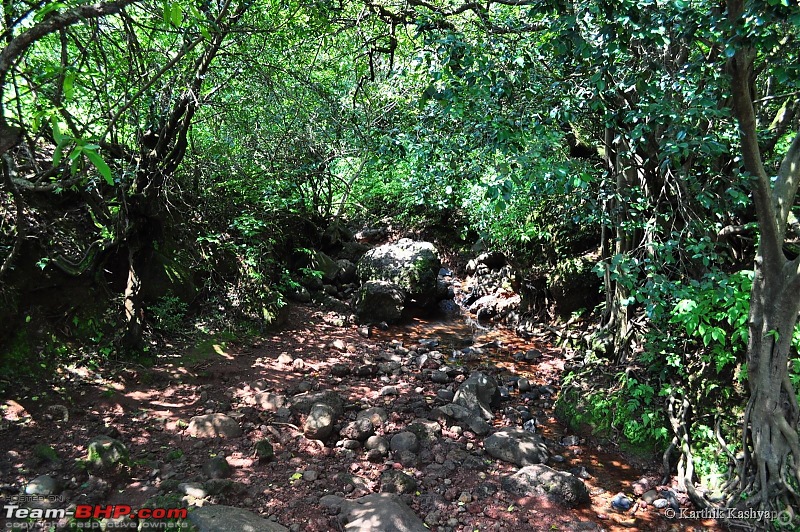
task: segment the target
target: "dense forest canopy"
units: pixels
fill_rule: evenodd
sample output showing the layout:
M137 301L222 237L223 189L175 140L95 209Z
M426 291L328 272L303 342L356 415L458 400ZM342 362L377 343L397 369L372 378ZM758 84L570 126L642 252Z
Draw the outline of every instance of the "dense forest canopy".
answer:
M13 375L59 363L68 338L81 338L83 357L147 358L155 333L188 315L272 321L288 292L312 269L302 259L327 227L342 221L367 226L393 222L437 231L458 252L475 246L504 251L555 291L571 285L593 293L585 307L563 313L531 307L537 318L573 323L578 316L594 324L594 332L580 347L587 364L566 377L562 406L605 433L662 453L697 506L734 505L781 510L800 506L800 454L798 392L800 381L800 204L797 193L800 176L800 7L792 0L746 1L656 0L492 0L488 2L296 0L56 2L5 0L2 9L0 65L0 300L2 364Z

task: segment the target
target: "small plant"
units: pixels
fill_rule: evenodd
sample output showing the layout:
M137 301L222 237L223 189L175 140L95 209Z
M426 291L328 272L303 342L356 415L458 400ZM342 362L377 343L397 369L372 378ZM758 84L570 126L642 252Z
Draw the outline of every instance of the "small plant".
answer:
M176 332L180 330L188 309L188 305L175 295L167 295L160 298L157 303L151 306L150 310L159 328L167 332Z

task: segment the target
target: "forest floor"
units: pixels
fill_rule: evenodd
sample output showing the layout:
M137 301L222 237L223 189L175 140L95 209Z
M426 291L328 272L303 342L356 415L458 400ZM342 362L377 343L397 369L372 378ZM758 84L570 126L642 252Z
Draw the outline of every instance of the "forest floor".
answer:
M401 497L431 530L449 531L596 530L715 530L715 521L667 520L663 510L637 503L628 512L612 509L611 498L622 492L636 501L642 490L659 486L658 465L627 457L581 433L573 446L559 444L569 432L553 416L553 397L543 397L535 406L540 431L563 462L550 464L558 470L585 467L591 503L567 509L544 497L514 495L501 488L501 479L517 470L514 465L494 459L483 451L483 438L445 426L418 450L416 464L401 464L392 453L377 461L367 459L364 449L337 447L337 432L324 442L304 437L301 416L281 416L253 405L255 389L290 396L306 390L333 390L345 400L344 424L363 408L383 407L389 418L375 433L389 438L441 402L437 394L442 388L457 389L458 379L446 385L432 382L429 372L409 367L393 374L355 371L401 344L412 349L435 339L441 352L474 341L496 346L486 358L469 361L466 375L477 367L501 376L515 374L541 386L552 386L557 395L564 354L548 345L530 343L501 330L487 331L479 338L464 339L466 331L450 320L420 319L363 337L356 327L326 324L324 312L312 306L296 305L280 331L245 340L209 340L193 347L166 346L154 367L109 364L92 371L80 367L65 370L59 383L24 383L16 397L3 398L0 423L0 496L10 505L33 479L45 474L55 480L62 507L72 504L126 504L136 508L159 501L178 500L192 504L223 504L244 508L295 530L322 531L343 529L338 517L320 503L320 497L334 493L349 499L380 491L387 471L404 471L417 485ZM89 439L104 434L122 441L130 451L130 466L109 474L94 474L82 465ZM186 434L191 417L214 412L227 413L244 428L240 437L199 439ZM207 482L210 476L226 477L197 498L179 493L178 483ZM506 406L524 402L515 390L495 413L495 429L513 423L504 416ZM266 439L272 443L275 457L261 462L253 452L255 442ZM517 361L511 354L536 347L543 355L532 362ZM208 463L213 457L223 457L231 469L218 475Z

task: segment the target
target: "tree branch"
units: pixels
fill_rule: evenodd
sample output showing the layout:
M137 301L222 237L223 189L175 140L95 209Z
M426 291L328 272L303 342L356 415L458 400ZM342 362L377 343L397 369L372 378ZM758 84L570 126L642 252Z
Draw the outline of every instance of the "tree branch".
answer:
M85 20L117 13L138 0L116 0L110 3L86 5L74 8L61 13L50 14L43 20L11 40L0 53L0 156L7 151L4 140L6 123L2 106L5 85L7 76L14 64L27 50L33 44L40 39L50 34L61 30L71 25Z
M751 80L753 70L754 50L738 39L736 53L727 64L730 71L734 113L738 121L741 146L745 170L749 173L753 181L753 194L761 236L761 244L764 254L764 258L771 262L782 257L782 239L783 231L779 228L771 193L770 180L764 168L757 136L757 123L752 99ZM728 0L728 18L734 28L739 27L743 20L743 0Z

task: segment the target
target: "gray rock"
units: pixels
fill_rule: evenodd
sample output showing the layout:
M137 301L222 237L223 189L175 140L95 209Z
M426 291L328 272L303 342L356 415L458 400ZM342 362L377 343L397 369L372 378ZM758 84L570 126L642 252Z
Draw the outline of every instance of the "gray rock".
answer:
M484 441L484 448L487 453L498 459L513 463L521 467L544 463L549 459L549 452L541 437L521 429L504 429L493 434Z
M345 364L337 363L331 366L330 371L333 376L338 377L344 377L350 374L351 370L350 366Z
M274 412L281 408L285 407L288 403L286 399L283 395L276 394L271 392L261 391L256 394L254 398L256 405L267 411Z
M652 504L655 508L659 509L663 509L669 506L669 501L667 499L663 498L658 498L653 500Z
M390 444L391 450L398 453L405 451L416 453L419 449L419 439L415 433L406 431L394 435L391 439Z
M262 461L266 461L271 460L274 456L274 450L273 446L269 440L263 439L258 441L254 445L254 453L257 458Z
M406 428L406 430L415 434L418 438L420 442L434 442L441 434L441 427L438 422L419 418L412 421Z
M309 414L313 406L317 404L324 404L330 406L333 410L336 418L342 417L344 409L344 402L340 396L335 392L331 390L323 390L323 391L303 393L295 396L291 398L290 408L292 412L307 415Z
M381 321L392 323L399 321L405 306L406 294L399 285L386 281L372 280L364 283L358 290L353 302L355 312L361 321Z
M197 482L190 482L186 483L180 483L178 486L178 491L183 494L196 499L202 499L208 496L210 494L204 489L203 485Z
M633 500L628 497L622 493L618 493L611 501L611 505L615 510L622 511L626 511L630 509L633 504Z
M263 518L252 512L239 508L221 505L206 505L202 507L193 508L189 511L188 518L189 522L197 528L198 532L227 532L235 530L239 531L262 532L289 532L289 529L275 522Z
M526 378L520 378L517 382L517 386L520 392L524 393L525 392L529 392L532 388L530 381Z
M87 445L87 461L93 468L109 468L120 464L124 465L128 463L129 457L129 452L126 446L121 442L113 438L106 436L99 436L92 439Z
M203 472L208 478L215 479L220 479L229 477L231 473L231 468L227 461L224 457L215 457L208 460L203 466Z
M373 423L374 427L379 427L383 425L388 419L388 414L384 408L378 407L373 407L362 411L357 414L357 419L367 418Z
M498 406L500 399L500 394L497 382L494 378L481 372L475 372L466 380L460 385L455 395L453 403L477 412L486 420L490 420L494 417L491 408Z
M566 436L561 439L561 444L565 446L574 446L578 445L580 441L577 435L570 435Z
M431 373L431 379L434 383L443 384L450 382L450 378L446 372L437 370Z
M590 502L589 492L583 482L572 474L555 470L543 464L525 466L512 475L504 477L501 481L503 489L516 494L526 496L534 494L545 495L560 504L571 507Z
M342 428L340 432L340 435L345 438L361 441L363 441L370 437L374 432L374 426L371 420L365 417L363 417L349 423Z
M333 408L327 404L320 403L313 405L307 417L303 427L305 436L310 439L323 440L330 436L333 431L333 426L337 417Z
M301 303L308 303L311 301L312 297L310 293L306 287L299 285L297 287L293 287L288 289L286 293L287 297L292 300Z
M336 261L339 267L339 275L338 280L342 283L348 283L353 282L356 278L356 265L348 259L340 259Z
M655 500L662 498L657 490L653 489L654 490L649 490L643 494L642 493L641 499L649 504L653 504Z
M403 472L398 470L391 469L384 472L381 476L381 493L387 493L410 494L415 492L418 486L417 482L414 478Z
M370 451L377 450L381 455L385 456L390 450L390 445L388 441L384 438L380 436L374 435L368 438L364 444L366 449Z
M359 278L362 282L375 281L381 281L393 284L399 288L412 300L424 306L437 303L437 288L438 272L441 266L439 255L434 245L428 242L416 242L409 239L402 239L397 242L380 246L369 251L358 261L357 272Z
M238 422L229 416L219 413L192 417L186 432L191 436L202 438L211 438L215 437L232 438L241 436L242 432Z
M491 431L491 425L486 421L477 413L462 406L455 404L447 404L433 409L430 414L431 418L450 424L454 422L461 423L481 437L487 434Z
M325 496L319 501L323 506L340 511L339 517L344 526L344 530L350 532L429 532L423 522L397 495L387 493L367 495L358 499L348 500L334 496Z
M542 352L537 349L531 349L526 352L524 356L524 360L529 361L534 361L542 357Z
M40 475L32 480L25 486L24 493L28 495L38 495L45 496L54 495L59 492L59 484L57 480L48 475Z
M444 400L442 401L450 402L454 399L455 395L453 391L448 389L441 389L436 392L438 398Z
M311 266L316 270L322 272L322 280L329 283L335 281L340 275L341 267L339 263L323 252L316 250L312 250L311 261Z

